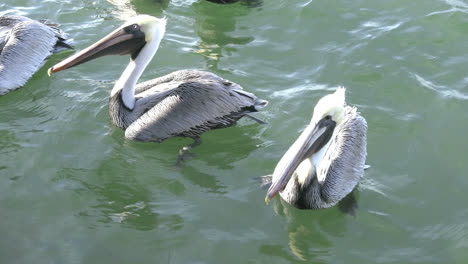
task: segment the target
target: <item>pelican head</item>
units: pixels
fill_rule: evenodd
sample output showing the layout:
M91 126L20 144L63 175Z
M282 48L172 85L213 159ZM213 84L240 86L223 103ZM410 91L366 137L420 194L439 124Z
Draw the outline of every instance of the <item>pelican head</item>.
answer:
M134 91L136 83L146 67L155 54L163 37L165 32L166 18L157 18L147 15L139 15L131 19L102 39L85 49L75 54L50 68L48 71L49 76L53 73L75 66L105 55L122 55L131 54L131 61L121 76L112 89L111 96L114 96L121 91L124 105L128 110L133 110L135 103Z
M345 101L345 87L340 87L332 94L328 94L319 100L314 109L313 114L311 121L311 124L315 125L322 119L328 116L331 120L335 121L337 126L342 122L344 117Z
M308 187L312 179L317 176L317 169L327 150L336 128L343 122L345 109L345 88L338 88L334 93L325 96L319 100L314 109L312 118L310 123L292 146L288 150L278 163L272 176L272 184L269 189L265 198L267 204L278 192L282 192L290 181L292 185L296 185L300 188ZM319 183L325 179L318 179Z
M154 43L154 44L151 50L153 54L148 54L151 60L154 55L165 32L166 20L165 18L158 18L147 15L140 15L133 17L121 26L97 42L85 49L75 54L63 61L55 65L48 70L49 77L53 73L70 68L105 55L125 55L130 54L132 61L136 59L147 44Z

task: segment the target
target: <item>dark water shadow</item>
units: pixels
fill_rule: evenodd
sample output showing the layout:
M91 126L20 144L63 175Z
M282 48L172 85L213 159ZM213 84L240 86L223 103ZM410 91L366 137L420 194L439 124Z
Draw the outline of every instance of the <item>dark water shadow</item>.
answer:
M356 216L356 212L358 208L358 202L356 197L358 192L354 190L351 192L340 201L337 205L338 208L342 213L347 214L354 217Z

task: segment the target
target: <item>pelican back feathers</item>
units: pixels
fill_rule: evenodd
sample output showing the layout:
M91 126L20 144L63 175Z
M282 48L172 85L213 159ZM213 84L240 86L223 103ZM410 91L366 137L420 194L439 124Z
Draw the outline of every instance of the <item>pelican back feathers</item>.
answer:
M56 46L69 46L64 43L65 35L54 25L48 25L25 17L17 16L2 16L0 19L0 95L23 86L36 71L43 65L45 61L55 50Z
M354 189L358 183L360 179L364 174L364 167L367 154L367 122L357 111L355 107L346 106L343 120L341 124L336 128L336 132L331 141L329 148L322 161L317 169L317 173L325 175L325 181L321 187L320 194L314 202L318 208L324 208L332 206L337 203Z
M232 125L239 119L250 112L254 112L265 106L267 102L256 98L253 94L243 91L239 85L224 79L212 73L195 70L181 70L156 79L141 83L135 89L135 106L133 110L126 109L120 102L120 92L111 98L109 111L112 121L117 125L125 129L125 138L141 141L153 141L160 142L170 137L181 136L195 138L207 130L226 127Z

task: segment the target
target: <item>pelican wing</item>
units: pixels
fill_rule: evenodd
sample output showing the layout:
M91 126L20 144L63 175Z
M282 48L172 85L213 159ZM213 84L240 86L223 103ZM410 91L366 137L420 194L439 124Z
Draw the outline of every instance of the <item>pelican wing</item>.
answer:
M318 174L326 175L325 180L322 186L321 193L322 198L329 202L333 201L337 202L343 198L354 189L357 184L364 173L364 168L367 151L366 143L367 131L367 123L365 119L357 113L356 108L346 106L344 120L337 129L336 137L334 136L326 154L318 169Z
M229 82L214 74L209 72L198 70L179 70L163 76L150 80L140 83L136 86L135 91L136 95L140 94L150 89L154 93L160 91L168 90L168 87L172 87L171 83L181 83L188 82L201 79L210 80L216 81L221 83L225 82Z
M62 38L61 32L40 22L25 17L17 16L4 16L0 18L0 95L24 85L29 78L41 67L46 59L51 55L58 40Z
M138 94L143 97L137 99L134 111L144 111L144 113L129 126L127 128L125 134L126 138L144 141L162 141L173 136L197 137L203 132L210 129L225 127L231 125L237 120L247 113L256 111L255 107L256 99L253 95L244 93L236 87L238 85L227 85L226 81L215 75L221 81L211 78L193 78L189 81L175 78L169 82L165 82L163 89L156 87L147 90ZM153 93L153 89L158 92Z

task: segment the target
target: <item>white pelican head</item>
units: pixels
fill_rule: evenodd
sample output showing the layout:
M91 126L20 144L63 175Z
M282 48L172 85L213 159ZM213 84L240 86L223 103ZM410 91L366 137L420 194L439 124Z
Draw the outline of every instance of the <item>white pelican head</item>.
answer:
M76 66L99 57L107 55L122 55L131 54L131 60L112 90L111 96L113 96L122 90L122 99L126 108L132 110L135 104L134 89L136 83L146 67L154 56L165 33L166 19L153 17L148 15L138 15L130 19L121 26L97 42L48 69L49 77L52 73Z
M121 26L103 38L87 48L73 55L52 67L48 71L49 75L56 72L70 68L105 55L125 55L130 54L132 61L136 59L145 46L152 46L151 49L152 54L147 54L151 59L159 46L159 44L165 33L166 19L164 18L158 18L147 15L139 15L131 18Z

